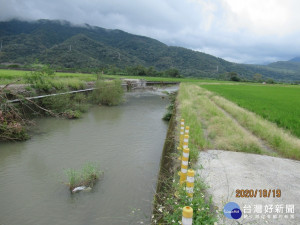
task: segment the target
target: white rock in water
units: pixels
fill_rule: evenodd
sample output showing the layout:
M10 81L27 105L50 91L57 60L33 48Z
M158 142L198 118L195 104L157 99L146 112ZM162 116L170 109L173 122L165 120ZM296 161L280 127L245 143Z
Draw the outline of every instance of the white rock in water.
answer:
M80 186L75 188L71 191L74 193L87 189L86 188L85 186Z

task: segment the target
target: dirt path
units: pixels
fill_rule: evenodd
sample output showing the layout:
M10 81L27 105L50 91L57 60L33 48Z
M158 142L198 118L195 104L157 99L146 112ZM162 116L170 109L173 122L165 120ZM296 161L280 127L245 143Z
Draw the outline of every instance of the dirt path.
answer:
M260 138L256 136L250 131L241 125L232 115L227 112L222 108L214 101L212 100L218 109L221 111L228 117L242 130L250 136L251 136L257 140L260 145L260 146L264 151L265 154L273 156L277 156L279 154L269 146L265 141Z
M209 185L208 193L212 195L214 204L222 211L224 206L227 202L234 202L239 205L243 214L239 220L228 219L221 213L220 219L218 224L300 224L300 162L293 160L246 153L215 150L208 150L200 153L198 163L204 168L198 170L198 173L205 183ZM258 190L256 197L250 198L236 197L236 189L249 189ZM268 194L271 189L270 197L260 197L259 190L267 189ZM273 190L281 189L281 197L273 197ZM262 207L262 213L254 213L254 208ZM292 206L295 212L290 211Z

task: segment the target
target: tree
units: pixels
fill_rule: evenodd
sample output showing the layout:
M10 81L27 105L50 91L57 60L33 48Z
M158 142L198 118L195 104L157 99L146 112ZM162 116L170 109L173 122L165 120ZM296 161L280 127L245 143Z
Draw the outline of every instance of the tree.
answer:
M167 70L166 69L165 74L169 77L177 78L180 77L179 71L177 69L173 68Z
M229 77L229 80L239 82L240 80L240 79L237 73L235 72L230 72L228 73Z
M266 80L266 83L270 84L274 84L276 82L272 79L270 78Z
M262 80L262 74L257 73L253 75L253 79L257 82L261 82Z
M154 77L158 75L158 73L153 66L152 66L148 68L146 72L147 74L147 76L153 76Z

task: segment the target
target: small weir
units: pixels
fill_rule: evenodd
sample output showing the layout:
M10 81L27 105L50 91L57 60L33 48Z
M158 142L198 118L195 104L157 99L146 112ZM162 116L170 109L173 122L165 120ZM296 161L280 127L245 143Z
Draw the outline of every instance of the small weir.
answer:
M25 142L11 143L0 143L0 225L18 224L27 225L37 224L46 225L58 224L62 225L103 224L117 225L128 224L149 224L151 219L153 195L155 191L160 162L168 124L161 119L169 102L166 98L162 98L161 92L152 92L146 91L131 92L126 94L126 102L120 106L112 107L95 107L78 120L68 120L53 118L45 118L37 120L37 125L32 130L33 134L31 139ZM65 170L71 168L78 169L87 162L99 163L100 167L104 172L104 176L94 187L91 192L83 192L71 194L66 184L67 180Z

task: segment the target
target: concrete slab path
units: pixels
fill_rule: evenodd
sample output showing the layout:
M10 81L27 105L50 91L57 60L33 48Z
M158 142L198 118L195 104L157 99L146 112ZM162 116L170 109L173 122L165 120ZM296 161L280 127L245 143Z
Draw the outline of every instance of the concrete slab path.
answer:
M234 202L238 204L242 212L242 216L239 220L229 219L220 212L220 219L218 224L300 224L300 161L246 153L215 150L208 150L200 153L198 163L202 168L197 171L200 176L209 187L208 192L213 198L213 202L219 209L223 211L224 205L229 202ZM277 197L279 190L281 193L280 197ZM249 193L252 197L244 197ZM254 190L250 192L242 190Z

